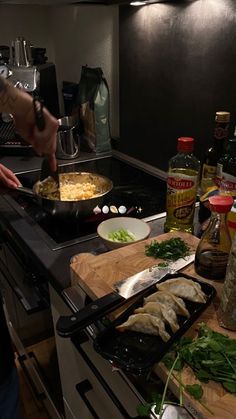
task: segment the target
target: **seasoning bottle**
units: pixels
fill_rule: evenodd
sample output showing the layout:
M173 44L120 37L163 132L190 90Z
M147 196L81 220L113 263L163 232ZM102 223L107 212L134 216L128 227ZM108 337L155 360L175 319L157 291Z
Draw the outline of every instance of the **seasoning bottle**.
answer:
M227 145L226 150L223 156L219 160L217 164L217 183L220 189L220 194L230 194L236 198L236 131L235 133L235 137L227 141Z
M215 185L215 182L217 170L217 163L224 153L225 140L228 138L228 133L230 118L230 113L223 111L217 111L215 117L215 123L213 139L213 144L207 151L204 158L202 163L201 180L201 189L202 193L206 193L207 189Z
M227 223L227 214L231 209L233 202L233 198L230 196L225 196L217 195L209 198L211 216L209 224L198 245L195 258L195 269L198 274L208 279L223 280L225 276L228 259L231 246L231 239Z
M178 153L170 159L167 182L167 200L166 204L167 210L167 215L164 230L166 232L179 230L192 233L193 231L193 223L195 208L195 204L197 192L198 181L200 166L200 162L193 154L194 139L190 137L180 137L178 140L177 147Z
M232 207L230 212L228 213L227 220L228 225L231 238L232 242L236 233L236 199L234 199L234 203Z
M228 263L225 280L222 291L220 305L217 314L219 324L223 327L231 330L236 331L236 238L235 236L232 246L229 257Z

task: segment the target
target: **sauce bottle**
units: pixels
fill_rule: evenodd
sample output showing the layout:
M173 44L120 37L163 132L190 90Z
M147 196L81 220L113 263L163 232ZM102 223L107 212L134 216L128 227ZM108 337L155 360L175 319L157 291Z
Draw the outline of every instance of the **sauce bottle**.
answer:
M236 331L236 238L235 236L232 246L229 257L228 263L225 280L222 291L220 305L217 314L218 319L220 326L231 330Z
M206 278L215 280L224 279L230 250L231 248L231 239L227 223L227 214L231 209L233 203L233 199L230 195L226 196L217 195L209 198L211 216L209 224L198 245L195 258L195 269L198 274Z
M206 193L207 189L215 185L217 169L217 164L219 160L224 154L224 150L225 142L228 137L228 133L230 118L230 112L221 111L216 113L215 118L215 124L213 138L213 145L206 151L205 156L203 160L201 178L201 187L202 193Z
M170 159L167 182L167 218L164 227L164 231L166 232L179 230L192 233L193 231L193 221L195 209L195 204L197 192L198 181L200 166L200 162L193 154L194 139L190 137L179 137L177 147L178 153Z

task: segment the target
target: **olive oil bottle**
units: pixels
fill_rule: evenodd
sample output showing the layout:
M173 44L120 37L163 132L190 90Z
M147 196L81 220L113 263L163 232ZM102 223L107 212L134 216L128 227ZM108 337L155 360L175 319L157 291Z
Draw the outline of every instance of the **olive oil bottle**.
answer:
M200 167L200 162L193 154L194 139L190 137L179 137L177 147L178 153L170 159L169 164L167 183L167 199L166 203L167 215L166 221L164 227L164 232L175 231L183 231L193 233L193 223L199 175Z

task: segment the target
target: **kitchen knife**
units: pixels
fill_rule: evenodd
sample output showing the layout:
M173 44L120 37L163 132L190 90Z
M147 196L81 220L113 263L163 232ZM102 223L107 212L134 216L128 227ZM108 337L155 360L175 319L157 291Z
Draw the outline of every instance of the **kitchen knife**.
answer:
M132 300L134 296L140 295L146 291L152 286L166 276L166 275L175 273L194 261L195 254L192 254L186 257L178 259L176 262L171 262L168 266L163 268L156 265L150 268L148 268L128 278L114 284L115 291L104 296L94 301L72 315L70 316L61 316L58 320L56 327L57 333L62 337L69 337L76 333L78 333L90 324L115 310L127 302Z

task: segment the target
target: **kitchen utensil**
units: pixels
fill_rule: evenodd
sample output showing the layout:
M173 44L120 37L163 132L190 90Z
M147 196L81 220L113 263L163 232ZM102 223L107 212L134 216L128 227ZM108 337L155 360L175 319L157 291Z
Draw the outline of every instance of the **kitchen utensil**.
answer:
M12 41L10 53L10 59L11 65L19 67L29 67L31 64L32 60L30 47L30 43L23 37L18 37L13 41Z
M94 208L102 203L104 196L110 192L113 186L113 184L111 180L101 175L93 173L85 172L73 172L64 174L67 178L69 182L71 178L75 182L81 183L86 182L84 183L90 182L95 184L98 192L94 197L87 199L82 200L66 201L62 201L58 199L54 199L45 197L40 194L39 190L40 184L43 182L38 181L34 184L33 189L22 187L18 187L16 190L20 193L22 193L36 199L39 204L45 211L54 216L61 217L66 217L73 216L71 217L83 216L91 214Z
M57 144L56 157L62 159L72 159L78 156L80 150L79 143L78 122L78 118L75 116L65 116L58 120L59 126L57 134Z
M58 166L56 171L53 171L50 166L49 157L50 156L45 156L42 162L41 168L40 179L42 181L47 178L52 177L54 179L58 186L59 193L60 193L58 168ZM45 127L45 121L43 113L43 106L42 102L39 97L34 97L33 102L33 103L35 118L36 125L39 130L39 131L43 131Z
M148 290L152 285L158 282L168 274L173 273L183 268L194 261L194 255L190 255L184 259L182 258L172 263L170 267L162 268L158 268L155 264L152 268L148 268L122 281L117 282L115 285L115 291L100 298L89 304L81 310L70 316L61 316L57 323L57 331L60 336L64 337L68 337L80 331L90 324L118 308L137 295Z
M43 181L48 178L50 177L54 179L55 181L55 191L58 190L59 196L60 198L60 186L58 170L58 165L56 171L52 171L50 164L49 156L46 155L43 160L42 163L41 167L40 180ZM35 98L34 98L33 102L36 124L39 130L43 131L45 127L45 122L43 112L43 107L42 103L39 99Z
M102 332L97 337L94 342L95 350L106 359L113 363L117 367L137 375L145 374L152 368L155 363L159 362L169 349L173 343L183 335L197 319L202 312L206 309L212 300L216 293L215 287L205 282L199 281L194 277L181 273L181 277L191 280L201 285L201 289L205 294L207 299L205 303L201 303L191 302L185 299L186 307L191 317L177 316L179 328L175 333L166 324L166 331L170 334L170 339L165 343L160 336L149 335L144 333L125 330L124 332L117 331L116 327L126 321L130 315L134 314L134 310L139 307L143 306L144 294L137 300ZM160 280L165 283L165 280L180 276L178 274L171 275L169 274ZM157 291L154 284L149 290L145 297Z

